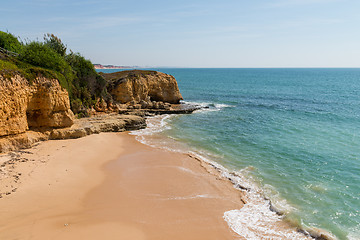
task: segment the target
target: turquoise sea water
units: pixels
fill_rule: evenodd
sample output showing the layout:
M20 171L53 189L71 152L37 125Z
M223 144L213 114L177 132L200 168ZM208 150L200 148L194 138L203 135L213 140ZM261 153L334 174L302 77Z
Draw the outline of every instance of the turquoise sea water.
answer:
M177 79L180 90L186 102L201 104L210 108L190 115L180 115L165 119L167 127L162 129L161 134L185 145L191 150L203 153L229 170L242 172L263 190L263 194L270 199L278 210L287 213L288 218L306 227L316 227L330 232L340 239L360 239L360 69L154 69L173 75Z

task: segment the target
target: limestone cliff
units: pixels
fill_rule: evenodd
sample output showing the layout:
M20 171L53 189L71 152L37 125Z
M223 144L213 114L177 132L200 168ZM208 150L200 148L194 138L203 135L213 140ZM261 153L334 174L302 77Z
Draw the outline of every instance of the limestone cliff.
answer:
M165 102L174 104L179 103L179 101L183 99L180 93L177 82L173 76L164 73L152 71L131 70L133 71L124 71L113 73L100 73L108 82L108 90L115 102L122 103L128 103L132 102L139 103L142 101L149 102Z
M31 83L27 80L19 75L15 75L10 78L6 78L0 75L0 94L1 98L0 105L0 137L2 136L13 135L23 133L30 128L35 127L46 127L55 128L68 127L73 124L74 116L70 108L69 97L67 91L61 87L56 79L37 78Z
M174 77L161 72L133 70L104 75L108 85L108 90L115 102L98 99L94 109L89 109L92 118L74 119L74 115L70 108L70 104L68 92L60 86L58 80L39 77L31 82L19 74L13 72L7 76L4 70L0 76L0 152L4 152L18 149L31 147L36 142L51 139L57 139L76 138L95 133L113 131L124 131L145 128L146 124L144 116L148 114L179 113L187 113L195 110L183 109L177 104L182 98L176 81ZM119 115L121 109L125 115ZM117 112L113 114L105 114L105 113Z

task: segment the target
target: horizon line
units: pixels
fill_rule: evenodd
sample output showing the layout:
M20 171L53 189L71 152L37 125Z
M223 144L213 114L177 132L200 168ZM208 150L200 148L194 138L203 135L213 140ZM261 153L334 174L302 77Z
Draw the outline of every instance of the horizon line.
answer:
M125 69L133 69L150 68L178 68L197 69L360 69L360 65L359 67L189 67L169 66L127 66L130 67ZM123 69L125 68L108 68L111 69ZM123 66L119 65L117 65L115 66L123 67ZM103 70L101 69L96 69L99 70ZM126 65L124 65L124 67L126 67Z

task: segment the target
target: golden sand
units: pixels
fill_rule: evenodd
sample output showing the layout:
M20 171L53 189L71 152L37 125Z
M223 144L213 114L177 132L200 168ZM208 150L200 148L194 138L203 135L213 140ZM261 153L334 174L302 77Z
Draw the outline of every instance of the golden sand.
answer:
M210 174L202 164L185 154L168 152L143 145L126 133L103 133L74 140L61 140L44 142L26 152L21 153L21 158L28 160L15 162L13 169L3 173L2 181L17 190L0 198L0 239L69 239L101 239L105 240L112 239L175 239L242 239L231 230L223 219L224 212L233 209L239 209L243 204L241 199L242 193L234 188L231 183L222 179L215 174ZM21 172L20 177L16 182L14 176ZM0 189L7 187L2 184Z

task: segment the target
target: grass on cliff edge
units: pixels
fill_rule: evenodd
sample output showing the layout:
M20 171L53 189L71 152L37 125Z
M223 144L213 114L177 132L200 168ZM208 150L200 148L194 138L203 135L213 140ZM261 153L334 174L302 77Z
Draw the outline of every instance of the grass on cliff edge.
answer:
M40 67L37 67L27 63L20 61L13 57L7 57L0 53L0 73L5 79L9 79L14 76L19 74L28 80L30 84L38 77L43 77L53 79L57 79L62 87L69 89L69 84L65 77L61 74L55 71Z

